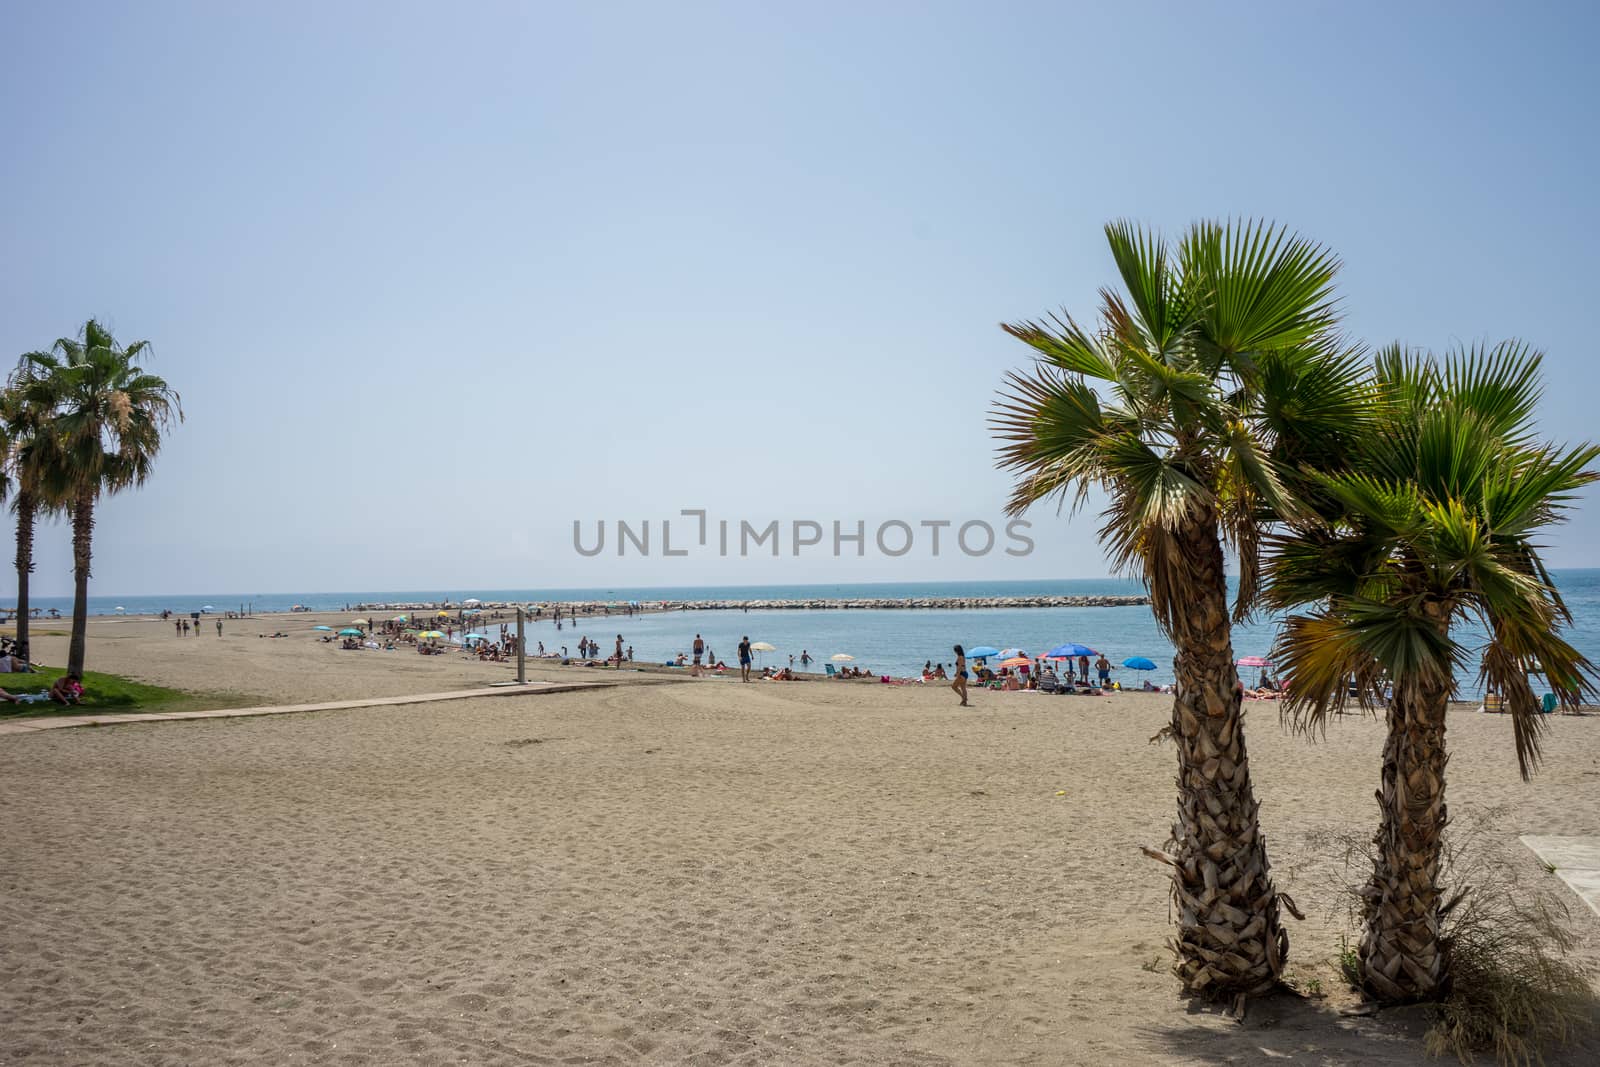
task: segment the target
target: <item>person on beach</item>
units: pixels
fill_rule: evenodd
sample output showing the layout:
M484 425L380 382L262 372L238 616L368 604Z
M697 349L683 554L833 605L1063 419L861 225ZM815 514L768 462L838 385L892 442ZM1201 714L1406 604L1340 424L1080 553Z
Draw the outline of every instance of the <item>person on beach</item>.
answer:
M215 622L216 631L219 638L223 637L223 620L219 617Z
M83 688L79 676L75 674L66 674L57 679L49 689L49 696L52 701L65 705L71 705L80 703L83 692Z
M802 650L801 659L802 668L807 668L813 661L806 650Z
M182 636L183 625L181 620L174 620L175 630L175 635Z
M961 697L960 706L965 707L969 706L967 688L968 673L966 666L966 659L963 647L958 644L954 646L955 661L951 688Z
M1101 687L1108 687L1110 683L1111 664L1102 652L1094 665L1098 675Z
M634 651L633 646L629 645L626 651L626 657L628 662L634 662Z
M1090 662L1087 655L1080 655L1078 658L1078 674L1082 681L1083 685L1088 686L1090 683Z
M701 667L705 649L705 643L701 635L697 633L692 646L692 652L693 656L691 672L691 676L699 676L701 672Z
M742 682L749 682L752 662L752 653L748 635L744 635L737 648Z
M616 638L615 649L615 656L617 667L620 669L624 661L623 637L619 633Z

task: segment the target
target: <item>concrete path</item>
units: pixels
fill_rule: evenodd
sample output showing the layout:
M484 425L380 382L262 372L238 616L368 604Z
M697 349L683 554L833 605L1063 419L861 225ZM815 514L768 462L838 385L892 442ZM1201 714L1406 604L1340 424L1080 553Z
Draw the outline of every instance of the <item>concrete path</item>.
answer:
M491 697L538 695L616 686L615 682L580 682L564 683L535 681L523 685L509 684L492 687L425 694L280 706L261 706L185 712L70 715L58 715L0 721L0 736L37 733L44 730L139 723L254 716L404 705Z
M1600 836L1524 836L1519 839L1546 864L1554 868L1556 873L1596 914L1600 914Z

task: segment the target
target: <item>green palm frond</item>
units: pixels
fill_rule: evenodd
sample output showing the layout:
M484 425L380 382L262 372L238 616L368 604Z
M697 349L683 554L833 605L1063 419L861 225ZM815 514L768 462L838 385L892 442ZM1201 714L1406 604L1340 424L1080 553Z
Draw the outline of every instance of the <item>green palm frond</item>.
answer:
M1333 283L1340 264L1331 251L1265 222L1251 221L1228 225L1206 221L1190 228L1180 246L1179 257L1185 276L1203 279L1206 298L1199 311L1207 347L1219 355L1220 366L1248 376L1253 370L1255 357L1264 352L1294 348L1318 340L1337 323Z
M1543 355L1519 340L1506 340L1491 346L1480 344L1453 350L1441 368L1442 388L1455 407L1471 412L1491 428L1495 434L1512 444L1524 444L1531 432L1533 417L1542 392L1540 373Z
M1101 344L1082 330L1070 316L1063 312L1062 316L1051 316L1049 324L1030 321L1017 324L1000 324L1003 330L1037 350L1044 361L1061 370L1109 382L1118 379L1117 367L1104 352Z
M1166 352L1188 326L1192 303L1186 282L1175 274L1165 241L1131 222L1121 219L1104 227L1106 238L1133 310L1131 315L1115 293L1104 290L1102 294L1106 307L1113 311L1113 322L1124 327L1126 341L1156 353ZM1131 331L1135 325L1143 337L1135 337Z

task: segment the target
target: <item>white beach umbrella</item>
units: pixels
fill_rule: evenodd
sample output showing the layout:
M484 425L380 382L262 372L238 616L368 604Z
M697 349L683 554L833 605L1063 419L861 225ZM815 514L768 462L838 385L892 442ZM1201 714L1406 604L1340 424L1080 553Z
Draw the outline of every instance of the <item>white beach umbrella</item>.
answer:
M774 645L766 642L756 642L750 646L752 650L762 652L770 652L776 650Z
M831 658L833 662L844 662L853 661L854 657L851 655L843 653L833 654Z
M479 605L483 602L476 598L468 598L463 601L463 605Z

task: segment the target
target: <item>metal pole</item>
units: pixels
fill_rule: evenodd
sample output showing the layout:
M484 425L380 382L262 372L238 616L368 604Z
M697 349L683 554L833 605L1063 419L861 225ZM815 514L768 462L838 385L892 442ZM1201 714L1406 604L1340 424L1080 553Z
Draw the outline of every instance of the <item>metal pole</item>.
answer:
M524 629L524 612L522 607L518 606L516 610L517 644L517 683L526 684L525 646Z

